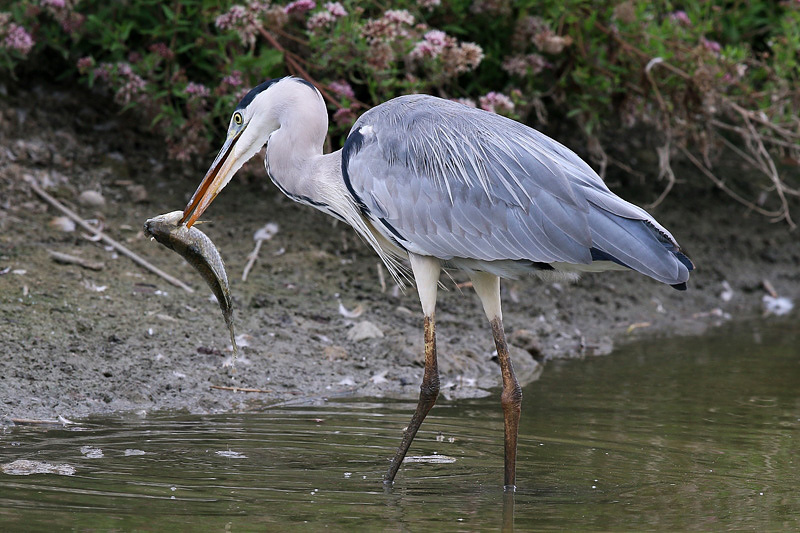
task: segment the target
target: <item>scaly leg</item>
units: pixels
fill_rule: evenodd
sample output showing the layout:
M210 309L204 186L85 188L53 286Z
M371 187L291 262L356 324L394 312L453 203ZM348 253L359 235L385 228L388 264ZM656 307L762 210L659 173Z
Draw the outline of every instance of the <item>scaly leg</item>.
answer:
M474 289L482 301L486 315L490 322L500 364L503 383L502 387L501 402L504 414L505 471L504 478L504 487L506 491L514 491L518 434L521 409L522 392L515 375L506 342L502 322L499 278L492 274L481 272L476 272L471 277Z
M384 484L392 484L394 479L413 440L423 421L437 399L439 391L439 380L435 339L435 322L434 317L439 275L441 268L439 260L435 258L424 256L420 256L410 253L409 257L417 286L424 314L424 341L425 363L424 373L417 407L411 421L405 431L400 445L384 478Z

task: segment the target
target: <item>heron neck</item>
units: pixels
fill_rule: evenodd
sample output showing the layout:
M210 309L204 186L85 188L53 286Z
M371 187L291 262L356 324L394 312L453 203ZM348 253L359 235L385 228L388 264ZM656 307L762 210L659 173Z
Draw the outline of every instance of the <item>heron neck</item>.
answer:
M317 139L306 130L285 125L281 125L269 138L266 151L265 162L268 174L274 183L285 193L291 197L302 197L313 198L317 196L316 191L320 177L316 168L315 161L322 156L322 142Z

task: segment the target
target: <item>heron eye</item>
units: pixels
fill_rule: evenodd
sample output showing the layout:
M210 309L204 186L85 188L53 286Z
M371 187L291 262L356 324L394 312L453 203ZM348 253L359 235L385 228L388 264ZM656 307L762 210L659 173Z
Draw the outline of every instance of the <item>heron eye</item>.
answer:
M241 113L237 112L233 114L233 121L236 126L241 125L243 122L243 117Z

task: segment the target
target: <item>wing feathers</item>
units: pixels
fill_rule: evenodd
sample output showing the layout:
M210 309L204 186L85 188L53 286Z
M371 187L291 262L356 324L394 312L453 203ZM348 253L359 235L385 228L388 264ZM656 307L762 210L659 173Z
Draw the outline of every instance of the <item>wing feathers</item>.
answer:
M540 263L591 264L593 247L613 257L616 261L665 283L678 284L687 281L689 269L672 235L643 210L614 195L587 164L567 148L533 129L503 117L432 97L416 95L394 99L365 113L353 127L360 149L343 151L343 167L347 169L348 186L363 200L369 218L386 220L402 237L409 250L445 259L464 258L483 261L524 260Z

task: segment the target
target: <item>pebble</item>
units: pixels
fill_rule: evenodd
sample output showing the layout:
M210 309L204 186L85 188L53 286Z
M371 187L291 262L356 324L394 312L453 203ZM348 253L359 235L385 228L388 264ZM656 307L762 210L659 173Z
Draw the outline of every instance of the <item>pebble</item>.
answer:
M323 354L325 358L331 361L338 360L342 360L347 358L348 354L346 350L342 347L337 345L331 346L325 346L323 350Z
M361 321L355 325L352 329L347 332L347 338L353 342L358 342L369 339L378 338L383 338L384 334L382 330L372 322L366 321Z
M44 462L27 460L21 459L2 465L2 470L5 474L12 475L52 474L65 475L74 475L76 471L74 466L67 464L55 464Z
M66 232L74 232L76 228L75 222L69 218L65 216L60 216L52 219L49 223L50 227L59 231Z
M765 314L768 315L782 316L787 314L792 311L794 304L790 298L784 297L775 297L768 295L764 295L762 298L762 302L764 306Z
M96 191L90 190L86 190L81 193L78 198L78 202L82 205L90 207L101 207L105 205L105 199L102 194Z
M92 459L103 458L104 456L102 449L95 447L89 445L80 447L80 452L87 458Z
M128 187L126 187L132 201L136 203L144 203L148 201L148 193L146 188L142 185L135 184Z

